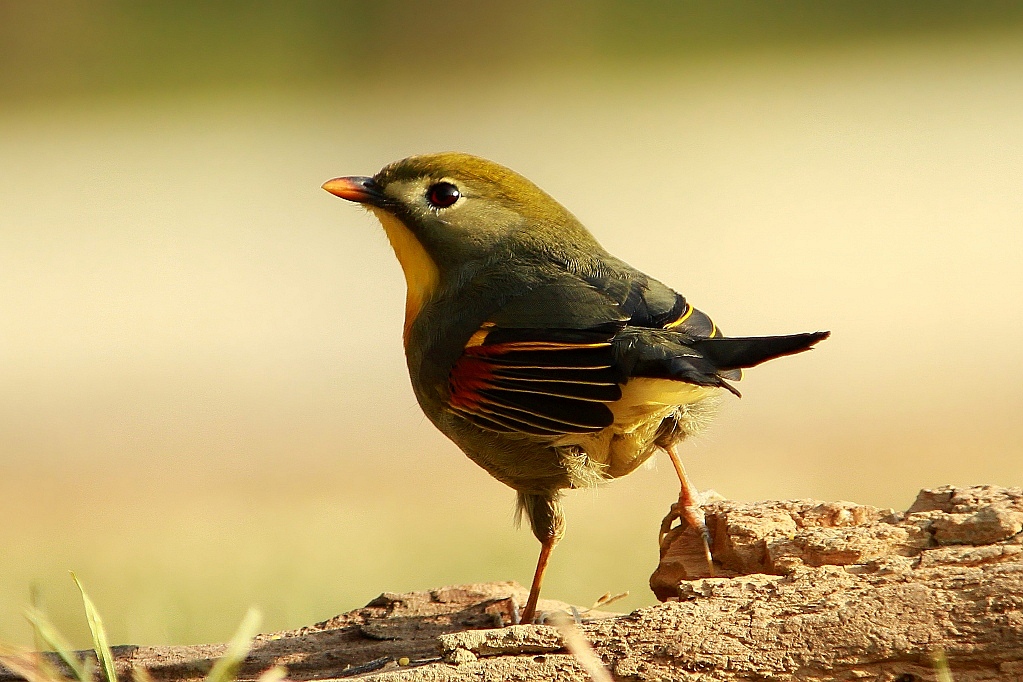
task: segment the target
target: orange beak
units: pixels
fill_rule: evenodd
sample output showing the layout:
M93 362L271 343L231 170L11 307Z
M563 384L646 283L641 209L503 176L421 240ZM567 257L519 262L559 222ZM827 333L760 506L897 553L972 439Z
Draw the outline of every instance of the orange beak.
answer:
M381 205L386 202L387 198L372 178L359 176L350 176L331 179L322 185L323 189L341 198L354 202L375 205Z

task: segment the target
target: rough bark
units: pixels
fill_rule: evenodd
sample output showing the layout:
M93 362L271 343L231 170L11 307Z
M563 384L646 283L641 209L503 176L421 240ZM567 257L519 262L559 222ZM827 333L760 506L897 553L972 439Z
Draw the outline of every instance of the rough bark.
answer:
M904 682L937 679L931 656L944 650L955 682L982 680L1023 680L1023 490L990 487L925 489L906 513L841 502L791 501L750 504L719 500L706 506L717 577L703 577L702 554L691 528L668 529L661 546L662 560L650 583L665 603L624 615L583 612L579 627L617 680L880 680ZM287 666L290 679L368 679L380 682L454 680L583 680L587 678L555 628L543 625L497 627L509 621L512 597L522 603L526 592L515 583L490 583L403 594L384 594L365 607L297 631L260 635L241 675L248 679L275 664ZM223 645L194 647L118 647L115 652L125 674L133 666L145 666L157 680L197 679L223 650ZM552 611L567 605L546 601L540 608ZM0 682L15 679L0 669Z

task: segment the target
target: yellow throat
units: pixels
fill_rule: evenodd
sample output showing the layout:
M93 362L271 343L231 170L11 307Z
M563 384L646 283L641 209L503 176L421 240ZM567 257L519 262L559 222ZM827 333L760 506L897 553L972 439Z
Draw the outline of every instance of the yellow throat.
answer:
M422 245L409 229L397 218L385 210L370 206L369 208L379 220L402 268L406 281L407 288L403 337L407 345L410 328L424 304L431 298L439 283L439 269Z

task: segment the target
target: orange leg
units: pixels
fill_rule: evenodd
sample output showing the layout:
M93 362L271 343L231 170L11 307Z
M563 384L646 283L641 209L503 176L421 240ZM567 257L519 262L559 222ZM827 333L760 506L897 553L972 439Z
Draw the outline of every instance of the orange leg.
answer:
M690 482L680 459L677 454L675 444L665 448L673 464L681 483L681 487L678 505L678 516L690 526L698 530L702 538L705 559L710 575L714 576L714 570L710 545L710 535L705 516L699 502L699 494Z
M535 618L537 604L544 574L551 554L557 543L557 538L552 537L542 542L536 569L526 605L521 615L521 622L524 624L532 624Z

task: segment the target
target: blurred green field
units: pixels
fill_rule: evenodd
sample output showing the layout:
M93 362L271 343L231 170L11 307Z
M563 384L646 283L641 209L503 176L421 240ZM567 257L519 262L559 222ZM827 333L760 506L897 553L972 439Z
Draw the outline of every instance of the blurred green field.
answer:
M83 648L90 640L68 569L84 579L116 643L183 643L225 640L252 603L264 610L266 630L298 627L363 604L379 593L487 580L530 579L538 545L528 532L512 526L513 494L470 463L425 420L410 394L400 342L404 281L375 221L318 189L331 176L369 173L408 154L454 148L488 156L526 174L573 210L609 250L683 292L731 334L781 333L827 328L835 334L815 352L752 369L708 433L682 450L695 484L740 499L819 497L905 508L922 485L1023 482L1023 359L1023 273L1018 266L1023 247L1023 35L1013 22L944 22L935 32L855 31L847 40L794 41L786 32L744 44L741 32L692 54L662 49L642 64L609 49L588 60L579 40L570 59L523 71L513 58L490 80L414 78L415 65L403 65L400 84L346 83L342 72L298 82L268 77L225 86L226 62L213 60L210 78L144 89L131 69L76 78L51 69L29 84L5 73L0 118L0 535L0 641L29 642L29 628L19 614L35 584L52 619ZM652 602L645 583L656 562L656 527L677 492L671 464L661 461L603 489L569 494L567 537L554 556L544 594L586 605L606 591L632 591L623 610ZM485 54L479 36L466 54Z

